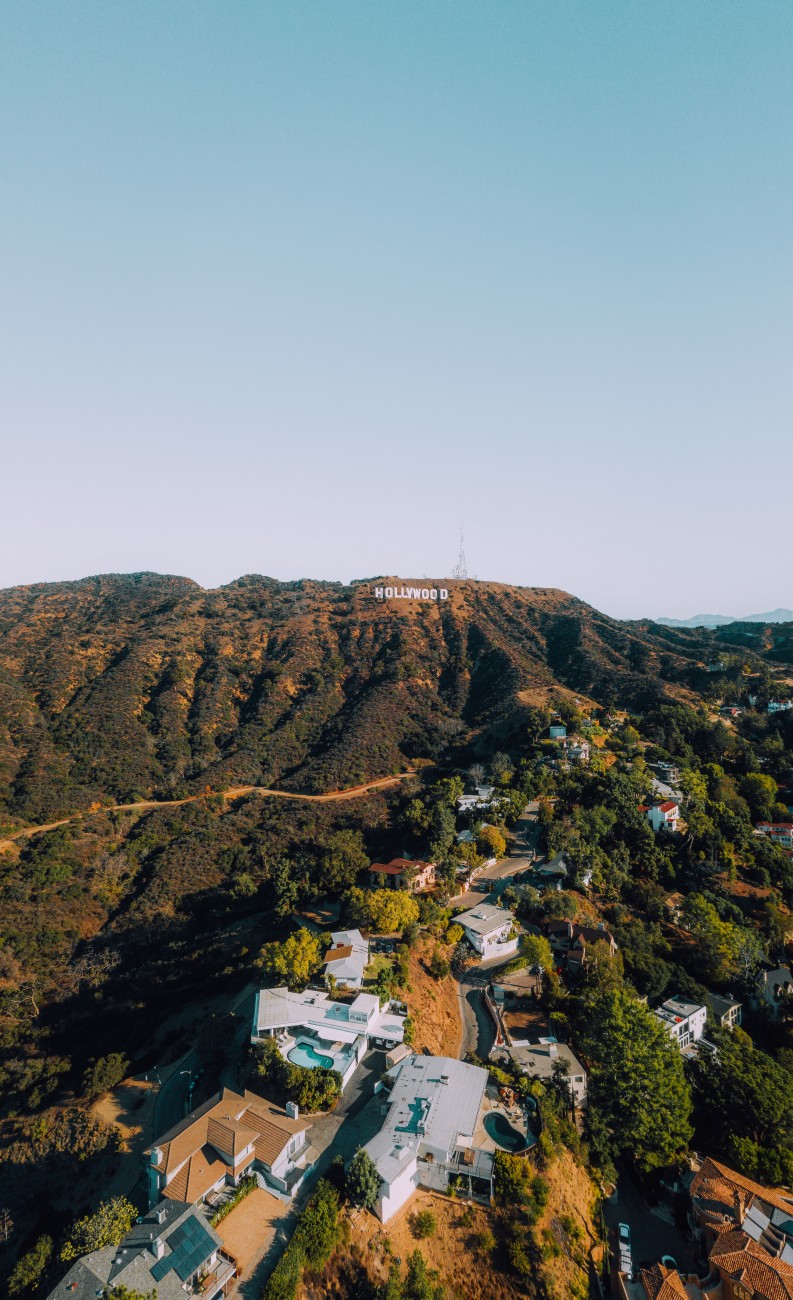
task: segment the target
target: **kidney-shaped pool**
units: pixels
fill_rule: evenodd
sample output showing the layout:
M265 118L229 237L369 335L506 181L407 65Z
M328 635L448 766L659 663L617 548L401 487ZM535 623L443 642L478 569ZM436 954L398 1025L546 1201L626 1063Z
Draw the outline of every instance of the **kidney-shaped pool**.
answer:
M489 1137L500 1147L513 1153L521 1151L534 1144L535 1140L531 1134L525 1135L516 1129L502 1112L496 1111L491 1111L485 1115L483 1122L484 1128Z
M313 1045L305 1040L300 1040L287 1053L288 1060L294 1064L307 1068L332 1068L334 1062L332 1057L317 1052Z

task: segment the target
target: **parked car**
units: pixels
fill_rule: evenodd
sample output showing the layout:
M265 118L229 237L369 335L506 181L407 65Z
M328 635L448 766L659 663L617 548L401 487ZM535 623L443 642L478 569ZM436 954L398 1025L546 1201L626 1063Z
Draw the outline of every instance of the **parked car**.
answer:
M631 1234L629 1225L625 1223L620 1223L618 1226L618 1238L620 1245L630 1248L631 1244Z

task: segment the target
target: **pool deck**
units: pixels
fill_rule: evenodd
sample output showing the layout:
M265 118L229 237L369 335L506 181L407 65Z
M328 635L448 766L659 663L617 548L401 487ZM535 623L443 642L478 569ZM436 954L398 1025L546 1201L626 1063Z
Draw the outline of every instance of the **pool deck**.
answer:
M530 1128L524 1107L519 1104L508 1105L503 1102L496 1088L490 1083L486 1090L472 1144L474 1148L494 1152L508 1149L497 1142L487 1133L484 1127L485 1116L495 1113L503 1115L514 1129L524 1136L527 1146L533 1146L536 1142L536 1136Z

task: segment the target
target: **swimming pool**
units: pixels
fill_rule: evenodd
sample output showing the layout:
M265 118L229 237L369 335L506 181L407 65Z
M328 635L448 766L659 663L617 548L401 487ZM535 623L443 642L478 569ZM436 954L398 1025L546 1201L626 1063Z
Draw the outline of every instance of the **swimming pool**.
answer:
M533 1145L533 1140L531 1136L525 1136L512 1126L504 1114L497 1111L492 1111L485 1115L483 1122L486 1133L498 1146L513 1153L524 1150L528 1146Z
M329 1069L333 1067L333 1058L327 1055L318 1053L312 1044L302 1039L287 1052L287 1059L294 1064L306 1068L324 1068Z

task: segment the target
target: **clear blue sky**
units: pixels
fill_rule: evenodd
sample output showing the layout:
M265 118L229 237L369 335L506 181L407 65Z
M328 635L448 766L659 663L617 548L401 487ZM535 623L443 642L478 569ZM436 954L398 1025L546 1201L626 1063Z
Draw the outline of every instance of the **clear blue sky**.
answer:
M133 0L5 0L0 11L1 441L0 586L146 568L187 574L210 586L253 571L282 578L449 574L463 519L470 568L481 578L565 588L618 616L755 611L793 602L791 523L793 355L793 3L441 0Z

